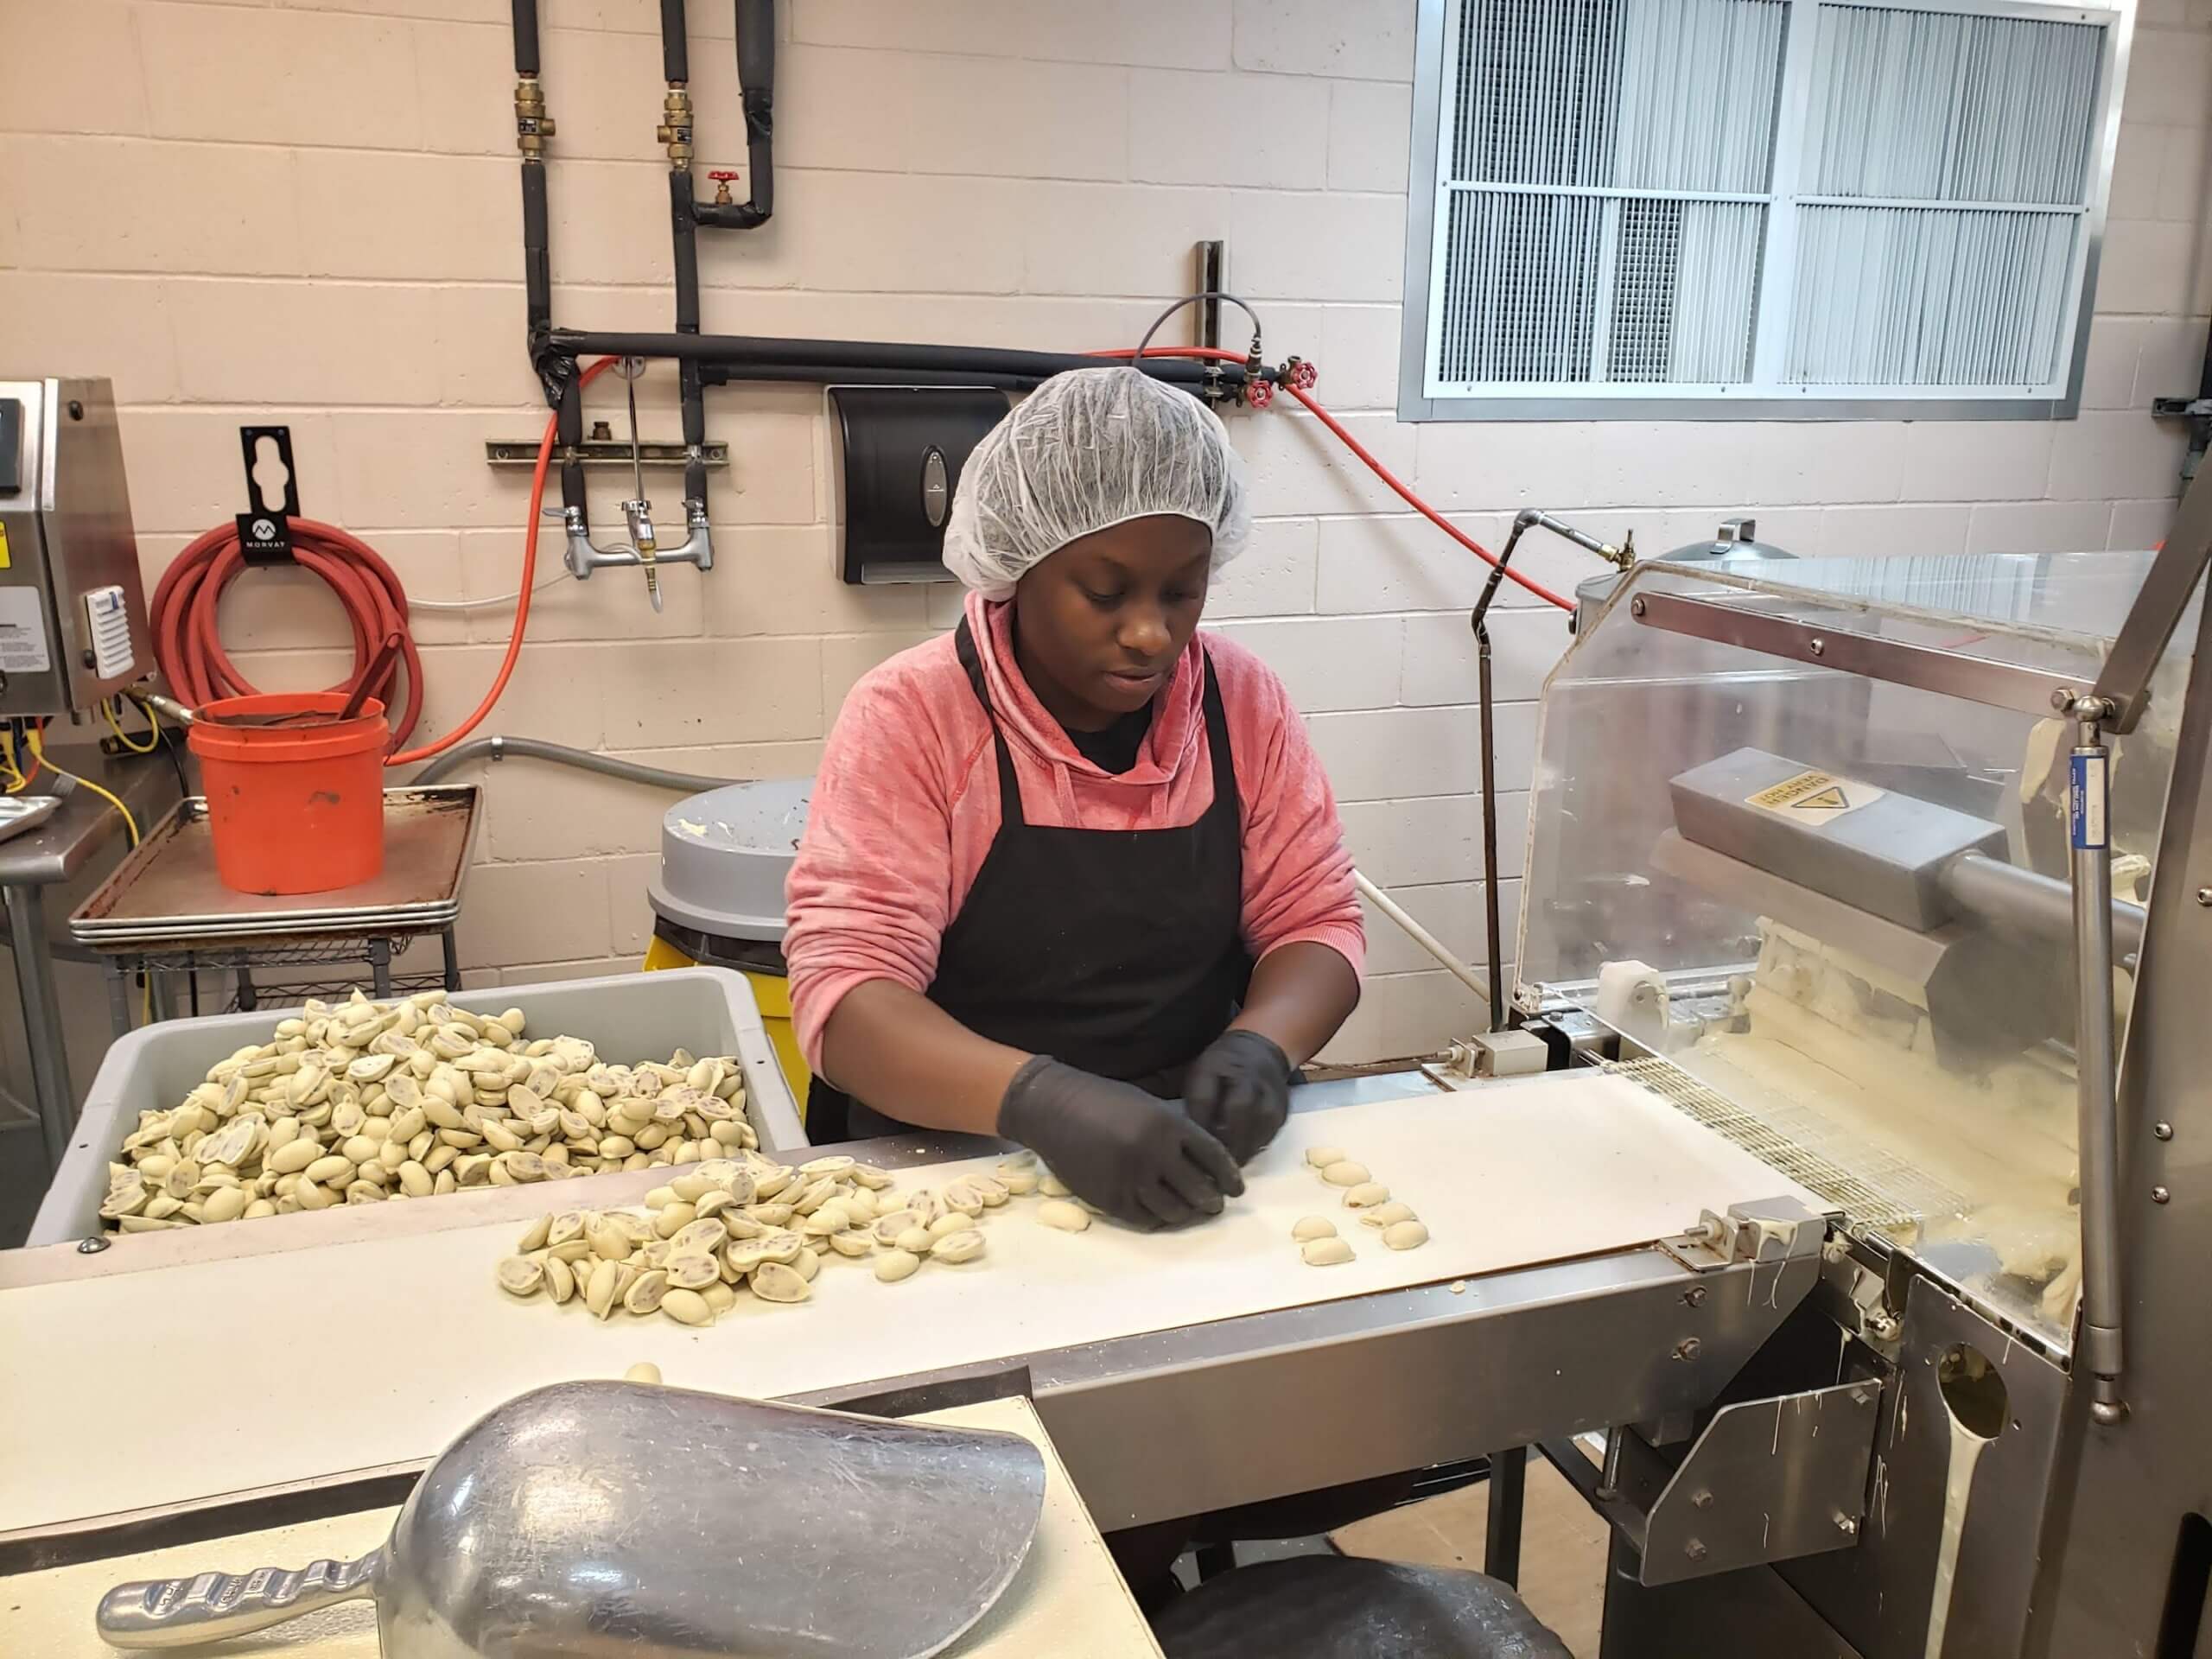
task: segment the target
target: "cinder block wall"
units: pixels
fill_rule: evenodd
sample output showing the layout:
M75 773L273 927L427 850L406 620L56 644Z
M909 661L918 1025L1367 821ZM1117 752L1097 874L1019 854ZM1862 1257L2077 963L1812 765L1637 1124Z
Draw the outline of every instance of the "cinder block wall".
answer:
M2182 435L2146 414L2150 397L2193 388L2212 291L2205 200L2212 35L2209 0L2143 0L2082 417L2060 425L1399 424L1394 422L1414 0L787 0L779 49L777 218L760 232L702 237L709 329L1077 347L1129 343L1163 297L1187 288L1192 241L1225 237L1236 287L1263 307L1271 348L1317 359L1322 394L1369 446L1481 537L1533 503L1663 550L1751 508L1767 537L1806 555L2145 547L2168 524ZM306 509L369 538L422 599L493 596L514 588L526 480L485 467L485 438L534 438L544 418L524 359L510 49L504 0L0 1L0 371L111 374L123 399L132 498L149 583L193 535L238 510L239 423L290 423ZM846 689L872 664L949 622L947 594L845 589L831 580L825 442L818 393L752 387L709 393L709 429L735 458L713 481L719 565L709 579L670 571L664 614L616 575L543 594L505 710L487 726L734 776L804 773ZM1261 531L1211 601L1210 617L1276 665L1310 716L1363 866L1465 953L1482 940L1472 662L1465 620L1478 572L1300 416L1276 411L1233 420L1257 478ZM656 7L648 0L543 0L557 320L576 327L665 327L671 321ZM463 930L472 969L516 983L635 961L651 923L643 895L664 799L514 763L490 773L491 815ZM266 687L319 686L344 671L338 619L312 581L276 574L240 584L224 626ZM1365 1002L1332 1054L1357 1058L1432 1048L1471 1022L1474 1003L1382 925ZM1503 877L1510 929L1538 688L1567 636L1554 615L1520 607L1497 620ZM508 613L420 616L433 734L473 709L498 661ZM697 0L692 57L702 169L743 160L728 4ZM672 375L661 367L645 384L648 423L673 436ZM1531 545L1531 571L1567 583L1584 569L1557 545ZM613 524L621 486L600 479L594 515ZM620 421L619 390L602 381L590 412Z

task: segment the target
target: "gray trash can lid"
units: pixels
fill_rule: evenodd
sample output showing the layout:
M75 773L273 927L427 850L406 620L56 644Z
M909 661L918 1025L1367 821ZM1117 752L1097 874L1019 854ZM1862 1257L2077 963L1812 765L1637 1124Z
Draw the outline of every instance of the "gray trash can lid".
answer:
M688 798L671 808L663 820L659 869L649 885L648 898L657 915L672 923L716 937L780 941L785 933L784 884L805 825L812 779L743 782Z

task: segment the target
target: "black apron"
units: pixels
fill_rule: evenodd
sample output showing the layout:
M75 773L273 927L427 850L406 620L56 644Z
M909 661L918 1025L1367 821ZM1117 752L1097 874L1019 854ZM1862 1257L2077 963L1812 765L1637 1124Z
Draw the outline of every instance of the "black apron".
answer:
M1038 826L1027 823L1014 766L992 707L973 636L964 619L955 634L958 658L993 728L1002 822L962 907L944 932L928 998L976 1034L1103 1076L1138 1084L1162 1099L1178 1096L1189 1064L1226 1028L1249 985L1252 964L1242 938L1242 819L1225 718L1211 663L1205 659L1203 706L1214 790L1211 806L1186 828L1124 831ZM842 1108L850 1139L896 1133L908 1127L817 1078L809 1096L810 1138L827 1141Z

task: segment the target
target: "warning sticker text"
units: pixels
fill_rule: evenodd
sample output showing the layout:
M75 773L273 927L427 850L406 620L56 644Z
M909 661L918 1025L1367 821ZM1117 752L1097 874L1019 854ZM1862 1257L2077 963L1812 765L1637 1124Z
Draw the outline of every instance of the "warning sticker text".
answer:
M1816 828L1881 798L1885 791L1874 786L1818 771L1806 771L1747 796L1746 804L1777 813L1802 826Z

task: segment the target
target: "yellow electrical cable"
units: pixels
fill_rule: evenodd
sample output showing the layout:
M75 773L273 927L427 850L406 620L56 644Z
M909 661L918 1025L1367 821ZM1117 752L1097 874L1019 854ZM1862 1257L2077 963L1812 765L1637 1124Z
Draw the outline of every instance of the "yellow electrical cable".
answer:
M21 793L28 785L28 780L21 772L16 757L15 735L12 727L0 726L0 775L7 779L7 794Z
M133 742L120 723L117 709L117 699L105 699L99 706L118 740L130 753L145 754L156 752L161 745L158 715L149 704L143 707L151 726L147 742L143 746Z
M132 849L140 844L140 831L132 814L121 798L100 785L58 766L44 753L41 734L34 728L29 737L30 748L35 760L41 766L102 797L111 804L124 820Z
M32 727L29 740L34 759L41 766L93 792L108 801L123 818L131 847L135 849L140 844L141 835L134 817L120 798L100 785L58 766L44 753L41 733L36 727ZM142 993L142 1023L151 1024L151 971L146 974Z

